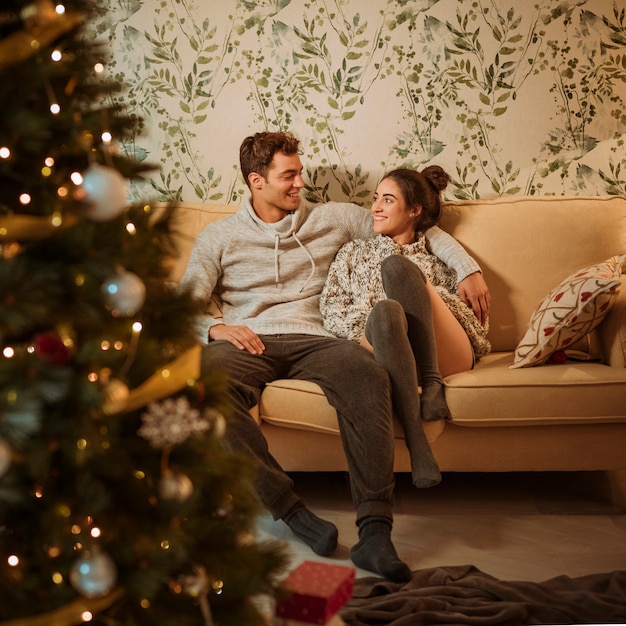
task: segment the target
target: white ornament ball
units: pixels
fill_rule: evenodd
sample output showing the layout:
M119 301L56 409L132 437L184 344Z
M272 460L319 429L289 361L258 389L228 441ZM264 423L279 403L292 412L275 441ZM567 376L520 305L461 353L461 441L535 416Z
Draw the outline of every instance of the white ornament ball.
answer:
M134 315L140 310L143 305L145 300L146 290L145 285L139 276L131 272L124 271L105 281L101 288L104 296L104 301L105 305L115 317L129 317Z
M12 461L12 450L10 444L4 439L0 437L0 476L2 476L6 473L10 466Z
M164 472L159 484L159 495L165 500L174 500L182 502L188 499L193 492L193 484L190 478L186 475L182 473L170 471L169 469Z
M117 581L117 568L112 558L104 552L98 550L96 551L86 552L75 561L71 567L69 576L71 584L78 593L87 598L94 598L106 596L114 589Z
M82 188L85 193L85 199L88 204L87 215L95 221L103 222L111 220L119 216L127 205L127 183L125 178L115 169L96 164L89 167L83 174Z

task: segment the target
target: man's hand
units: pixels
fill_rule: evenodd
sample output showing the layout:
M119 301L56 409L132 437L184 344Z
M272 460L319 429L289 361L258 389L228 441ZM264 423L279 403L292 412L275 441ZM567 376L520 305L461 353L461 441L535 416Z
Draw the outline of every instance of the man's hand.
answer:
M490 297L489 290L481 272L475 272L468 276L459 283L458 287L461 300L470 307L482 325L486 324L490 309Z
M253 332L249 327L241 325L230 325L220 324L211 327L209 331L209 338L212 340L223 340L228 341L241 350L245 350L252 354L260 355L264 353L265 347L256 333Z

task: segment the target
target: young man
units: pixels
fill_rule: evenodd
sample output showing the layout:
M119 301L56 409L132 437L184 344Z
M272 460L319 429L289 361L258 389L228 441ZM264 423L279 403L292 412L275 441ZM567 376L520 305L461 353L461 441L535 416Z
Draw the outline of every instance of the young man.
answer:
M314 206L300 206L300 192L304 186L298 139L286 132L262 132L244 139L240 149L241 171L251 193L238 213L208 226L198 237L180 286L207 303L215 291L223 303L223 321L206 316L199 320L199 338L203 342L202 369L223 369L230 377L228 396L233 411L225 437L233 449L254 459L258 468L255 486L261 501L275 519L280 519L318 554L327 557L337 548L337 527L313 514L295 493L293 482L271 455L264 436L248 410L257 404L264 384L279 378L310 380L320 385L337 414L349 471L351 492L356 509L359 542L350 550L354 564L394 581L409 581L411 572L398 556L391 540L393 488L393 438L390 384L386 371L378 365L372 355L354 342L334 337L324 329L318 304L329 266L338 250L346 241L372 235L370 211L349 203L330 203ZM437 228L428 234L433 252L458 271L460 279L464 278L473 302L485 302L488 295L477 265L450 236Z

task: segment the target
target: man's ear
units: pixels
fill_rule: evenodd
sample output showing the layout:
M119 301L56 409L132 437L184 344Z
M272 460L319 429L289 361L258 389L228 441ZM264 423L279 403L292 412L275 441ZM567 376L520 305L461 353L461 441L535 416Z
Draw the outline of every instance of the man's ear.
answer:
M257 189L261 189L264 179L260 174L256 172L251 172L248 176L248 181L251 188Z

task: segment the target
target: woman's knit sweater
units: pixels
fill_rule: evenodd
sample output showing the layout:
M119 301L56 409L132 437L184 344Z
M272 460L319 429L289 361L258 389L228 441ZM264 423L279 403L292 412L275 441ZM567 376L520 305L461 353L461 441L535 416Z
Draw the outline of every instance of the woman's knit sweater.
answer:
M477 358L489 352L491 347L487 339L488 325L482 326L472 311L458 296L458 273L428 251L424 235L420 233L416 242L408 245L397 244L389 236L379 235L369 239L354 240L344 245L339 251L329 270L327 280L321 296L320 306L325 328L335 335L359 342L364 334L368 315L375 304L386 297L382 283L381 266L383 259L393 254L405 255L418 266L467 333Z
M197 337L203 343L207 343L209 330L214 324L245 325L258 334L298 333L311 335L332 336L331 332L324 328L319 308L319 299L330 265L341 246L352 239L372 236L372 212L353 204L337 203L301 207L276 224L268 224L258 218L248 198L237 213L208 225L196 239L186 271L179 284L181 290L190 291L193 296L208 306L212 299L217 299L222 308L223 318L217 320L208 313L200 316L196 322ZM462 278L481 269L451 235L435 227L427 231L427 239L434 252L457 270Z

